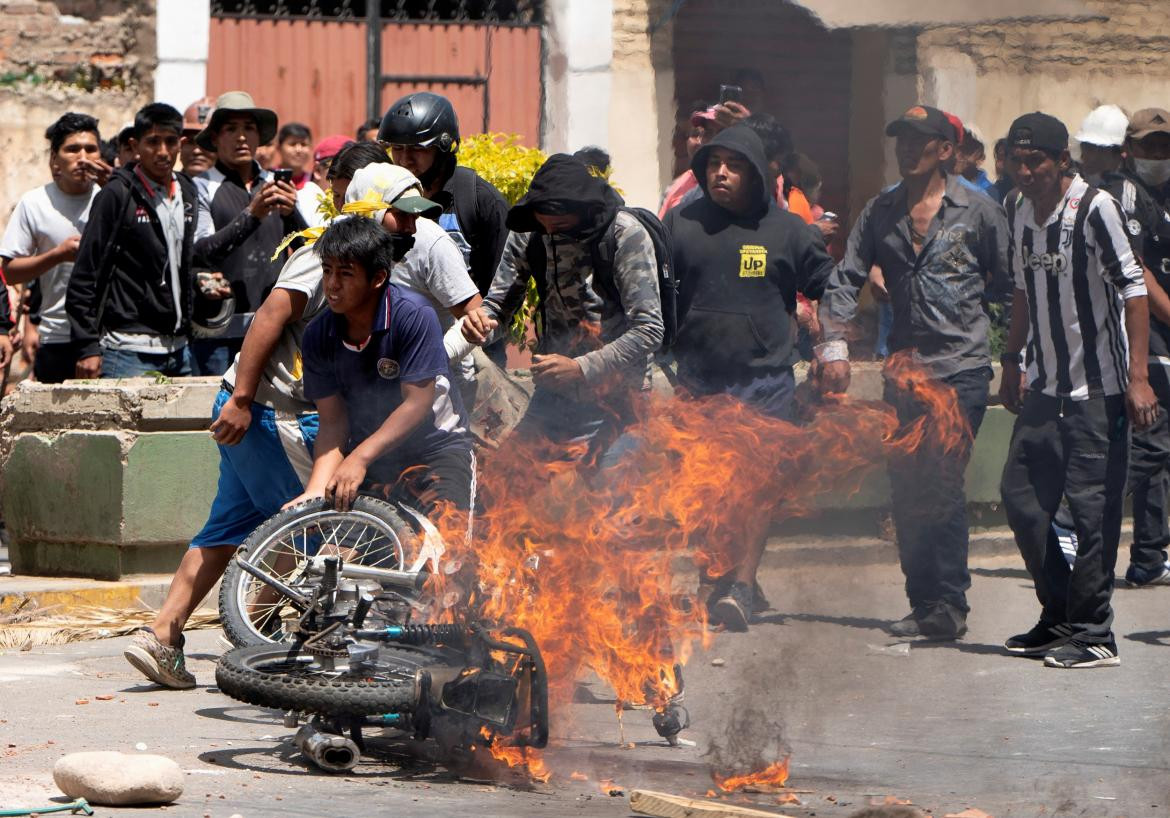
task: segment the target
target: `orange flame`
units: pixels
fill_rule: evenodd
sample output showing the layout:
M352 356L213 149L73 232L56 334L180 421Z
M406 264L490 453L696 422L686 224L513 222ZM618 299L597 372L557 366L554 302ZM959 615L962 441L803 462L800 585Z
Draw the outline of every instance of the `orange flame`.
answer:
M895 356L887 366L887 376L927 407L926 415L902 431L891 407L886 403L840 400L821 404L812 423L800 426L763 416L730 397L649 399L627 433L637 445L615 467L602 471L573 462L578 450L513 437L485 456L478 480L484 513L477 517L475 541L464 546L465 521L448 511L439 522L452 560L475 566L475 590L487 618L528 629L539 644L548 670L553 717L563 717L577 680L591 670L613 689L619 702L665 705L680 688L674 665L685 663L696 643L707 644L706 611L692 599L696 576L690 571L676 576L679 557L713 573L724 573L738 564L742 542L765 531L775 521L814 513L827 495L846 496L858 492L868 474L890 457L908 454L929 443L949 452L970 444L970 432L951 390L939 387L904 357ZM492 755L515 761L520 750L492 745Z
M599 788L602 793L609 796L618 796L623 794L623 789L612 780L610 779L603 779L599 784Z
M527 773L533 780L543 783L548 781L552 774L548 768L540 751L534 748L510 746L502 739L496 736L486 727L480 727L480 734L493 758L511 769L520 767L525 769Z
M728 793L745 790L749 791L766 792L774 791L784 787L788 779L789 769L789 762L787 758L773 763L763 770L750 774L725 777L714 774L713 778L717 787L724 792Z

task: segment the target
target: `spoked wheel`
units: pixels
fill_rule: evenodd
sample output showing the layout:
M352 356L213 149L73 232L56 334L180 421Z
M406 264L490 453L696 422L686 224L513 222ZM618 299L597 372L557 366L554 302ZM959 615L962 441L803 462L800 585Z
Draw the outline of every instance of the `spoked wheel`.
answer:
M258 706L316 714L331 718L373 716L391 713L413 713L421 698L422 669L429 665L443 664L442 660L425 652L389 649L382 649L373 663L354 670L348 667L344 658L326 659L292 646L269 644L237 648L221 656L216 671L216 683L221 691L238 700Z
M392 506L380 500L364 496L357 498L350 512L339 512L325 499L310 500L284 510L265 521L248 537L226 571L220 588L219 609L226 636L236 646L261 645L284 641L284 617L298 614L287 597L241 568L239 561L244 559L296 591L312 583L308 569L314 557L336 555L345 562L386 569L403 570L407 554L417 552L417 534Z

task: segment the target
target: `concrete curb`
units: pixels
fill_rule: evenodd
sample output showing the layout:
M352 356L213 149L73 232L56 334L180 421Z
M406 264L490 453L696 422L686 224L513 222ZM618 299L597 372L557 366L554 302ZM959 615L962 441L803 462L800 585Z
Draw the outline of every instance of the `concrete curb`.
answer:
M14 612L19 607L38 609L54 608L56 613L67 615L71 610L89 607L101 607L115 609L158 609L165 598L172 576L167 573L132 576L120 581L103 581L79 578L59 578L24 576L0 576L0 615ZM207 599L216 599L217 589Z
M896 542L872 537L833 537L829 538L786 537L770 539L761 565L774 568L798 568L828 565L843 565L857 566L898 564L898 555ZM1018 556L1018 550L1010 530L993 529L987 531L971 532L968 559Z

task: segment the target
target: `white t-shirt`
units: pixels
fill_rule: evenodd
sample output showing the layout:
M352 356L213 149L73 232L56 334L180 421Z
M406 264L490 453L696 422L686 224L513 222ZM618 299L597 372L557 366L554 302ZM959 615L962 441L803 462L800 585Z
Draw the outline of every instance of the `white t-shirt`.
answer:
M0 256L10 259L26 258L48 252L67 239L83 232L92 202L100 189L95 185L87 194L69 195L63 192L54 181L23 194L12 214L0 245ZM49 269L39 279L42 296L40 335L42 344L68 343L71 339L70 325L65 309L65 300L73 262L64 262Z
M297 209L305 220L309 227L323 226L326 222L325 216L318 210L320 203L319 197L324 195L324 191L313 181L309 179L297 192Z
M444 332L452 326L455 320L448 309L478 294L478 289L470 277L461 252L446 230L430 219L420 218L416 222L415 244L402 260L392 268L390 279L392 283L418 293L426 298L438 313L440 324Z
M274 289L284 289L302 293L308 298L301 318L284 327L279 340L265 367L256 391L255 401L275 409L298 414L315 411L315 405L305 398L303 390L302 338L306 327L326 306L322 285L322 267L320 258L311 246L303 246L292 255L284 265L274 285ZM234 387L239 354L224 377L225 381Z
M444 333L456 322L449 308L467 300L480 292L470 277L462 252L446 230L436 222L424 217L416 220L415 244L402 260L392 268L390 282L424 296L435 309ZM452 365L452 373L466 381L474 380L474 364L470 355L460 361L460 372Z

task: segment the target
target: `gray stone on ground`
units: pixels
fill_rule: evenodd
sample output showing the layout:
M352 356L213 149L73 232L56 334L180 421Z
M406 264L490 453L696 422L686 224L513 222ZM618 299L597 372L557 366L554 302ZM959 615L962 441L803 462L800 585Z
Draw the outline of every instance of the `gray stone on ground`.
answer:
M64 794L71 798L85 798L90 804L106 806L126 806L171 803L182 795L184 783L182 770L176 762L164 756L149 754L125 754L113 751L71 753L58 760L53 769L54 781Z

